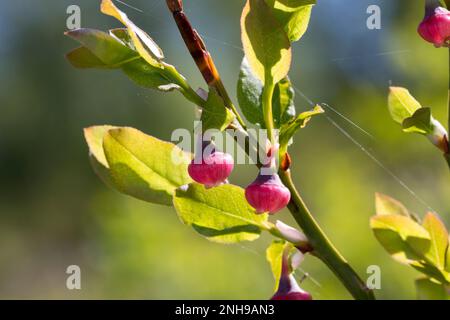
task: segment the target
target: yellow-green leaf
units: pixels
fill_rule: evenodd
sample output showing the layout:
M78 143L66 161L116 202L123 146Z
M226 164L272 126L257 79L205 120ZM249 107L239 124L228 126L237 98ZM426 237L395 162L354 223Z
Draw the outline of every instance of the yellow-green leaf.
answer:
M245 54L254 73L263 83L268 82L276 83L287 76L291 62L291 47L289 39L283 27L275 17L270 7L266 4L264 0L248 0L243 10L241 18L241 36Z
M113 188L115 188L113 184L109 167L103 149L103 139L106 133L110 130L117 127L105 125L103 126L95 126L89 127L84 129L84 136L87 144L89 148L89 156L91 164L95 172L101 179L104 183Z
M432 124L433 119L431 113L431 109L427 107L423 107L416 110L412 116L404 119L402 123L403 131L409 133L417 133L426 135L433 132L433 122Z
M397 260L402 263L410 264L411 261L422 260L424 253L428 251L430 247L431 238L427 230L417 223L408 217L393 214L395 215L378 215L371 218L370 225L376 237L389 254L390 254Z
M99 30L84 28L69 31L64 34L79 42L104 64L110 67L118 67L122 64L139 57L137 53L129 48L125 45L109 34ZM88 54L84 49L82 52L71 53L68 57L71 62L76 64L78 61L74 59L86 59ZM91 55L90 60L93 59ZM78 62L82 64L82 61Z
M408 217L410 216L409 212L405 206L400 202L386 195L380 193L376 193L375 198L376 214L379 215L395 215L395 214L404 216Z
M307 30L309 23L312 9L316 1L314 0L266 0L266 2L272 9L276 18L283 26L291 42L298 41L304 34Z
M289 244L284 241L280 240L274 240L266 250L266 260L269 262L275 282L274 293L278 290L279 281L281 276L282 268L282 261L284 252L288 248Z
M178 189L177 190L173 200L175 208L182 222L193 227L197 232L211 241L223 243L233 243L243 241L253 241L259 237L262 229L266 229L267 214L257 215L254 210L246 201L243 188L229 184L207 189L202 185L193 183Z
M416 111L422 107L420 103L413 97L407 89L400 87L390 87L390 91L388 99L388 104L389 110L394 121L400 124L402 124L404 120L412 116Z
M305 127L306 125L313 116L318 115L324 113L324 110L317 104L312 110L304 112L298 115L297 116L281 126L279 136L280 150L281 154L285 152L290 141L298 130Z
M167 205L172 205L172 198L177 188L192 181L188 175L187 168L191 155L187 154L173 144L155 138L147 135L136 129L130 128L119 128L108 131L105 135L103 142L103 148L110 170L114 185L119 191L142 200L155 203Z
M228 126L235 118L234 113L229 109L225 107L223 100L217 93L214 89L210 89L207 100L202 107L202 113L201 117L202 125L202 129L205 131L209 129L217 129L221 131L225 130Z
M91 68L109 68L109 66L103 62L88 49L85 47L80 47L73 50L66 54L66 57L71 64L76 68L82 68L80 69Z
M425 217L423 221L423 226L428 232L430 234L431 242L430 250L428 251L426 255L435 265L439 270L444 270L446 262L446 254L449 243L449 235L447 230L445 226L441 220L433 213L429 212Z
M128 18L126 14L121 11L115 6L111 0L102 0L101 7L101 12L107 15L114 17L127 27L129 35L135 47L137 52L143 57L146 62L153 66L157 67L161 67L160 61L164 58L163 52L155 42L142 30L138 27Z

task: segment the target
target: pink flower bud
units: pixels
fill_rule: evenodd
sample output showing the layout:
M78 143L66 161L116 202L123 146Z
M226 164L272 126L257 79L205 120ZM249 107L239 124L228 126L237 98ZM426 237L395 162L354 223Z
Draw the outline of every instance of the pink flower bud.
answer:
M209 188L223 184L231 173L234 167L234 162L232 156L228 154L217 151L213 148L210 153L201 155L200 157L195 157L188 166L188 173L193 180Z
M422 38L438 47L442 47L443 46L448 47L450 42L450 11L442 7L437 6L428 4L427 7L425 17L418 27L418 32Z
M278 286L278 289L271 299L272 300L312 300L312 296L307 292L301 289L298 284L294 277L292 269L298 268L298 263L294 266L290 265L289 258L289 254L288 250L284 250L282 258L282 266L281 275Z
M311 294L307 292L300 288L295 279L292 274L288 276L282 276L280 280L279 287L277 291L271 299L272 300L312 300Z
M270 214L274 214L284 208L289 203L291 194L289 190L283 185L277 173L274 173L270 175L265 175L259 174L257 178L246 188L245 193L246 198L249 204L259 213L269 212Z

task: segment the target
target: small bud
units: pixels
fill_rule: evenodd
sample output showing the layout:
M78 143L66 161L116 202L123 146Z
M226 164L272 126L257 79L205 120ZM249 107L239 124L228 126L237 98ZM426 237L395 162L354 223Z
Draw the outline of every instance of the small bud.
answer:
M291 194L289 190L283 185L277 173L274 173L270 175L263 175L260 173L256 179L246 188L245 193L246 198L250 205L259 213L269 212L270 214L274 214L284 208L289 203Z
M290 242L295 244L300 243L307 243L308 241L307 237L301 232L298 230L286 224L279 220L277 220L275 224L276 229L277 229L284 238L285 239Z
M440 122L432 118L433 133L427 135L428 139L445 154L449 154L449 149L448 134L446 130Z
M438 3L439 2L427 1L426 12L424 20L420 24L418 28L418 32L423 39L435 45L435 47L449 47L450 41L450 12L445 8L439 6Z
M196 156L191 162L188 167L188 172L191 178L195 181L206 186L208 188L220 185L227 182L226 180L231 173L234 167L234 162L232 156L228 154L217 151L210 144L204 146L203 151L208 147L212 151L204 155L204 151L199 157Z

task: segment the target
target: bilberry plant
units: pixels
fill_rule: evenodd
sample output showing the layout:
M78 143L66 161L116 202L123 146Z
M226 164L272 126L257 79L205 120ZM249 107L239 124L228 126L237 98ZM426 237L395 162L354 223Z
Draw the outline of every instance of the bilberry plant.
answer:
M257 240L262 232L267 232L275 238L265 253L275 279L274 293L265 296L285 300L311 300L312 296L301 288L294 275L303 258L318 258L331 270L355 299L374 300L374 294L330 241L318 224L299 193L291 176L290 166L296 164L288 152L298 131L314 117L325 111L319 106L298 115L295 109L293 88L289 75L292 57L292 43L300 40L306 31L316 0L247 0L242 12L240 23L244 54L237 84L237 98L239 109L235 106L222 81L218 70L200 35L192 26L184 10L182 0L165 0L188 51L206 83L206 89L194 90L187 79L174 66L165 61L164 53L148 34L137 26L110 0L101 0L101 12L120 21L125 27L103 31L85 28L68 31L66 35L79 42L81 46L68 53L66 58L77 68L96 68L121 71L138 85L163 92L177 91L200 111L201 135L195 141L200 147L192 154L169 142L163 141L130 127L97 126L86 128L84 132L94 170L107 185L123 193L148 202L174 207L181 221L209 240L220 243L234 243ZM378 194L376 203L377 215L371 219L371 225L376 237L394 258L410 265L426 275L418 284L421 292L432 287L443 296L449 285L449 273L448 232L436 214L430 212L422 222L397 201ZM404 88L392 87L388 105L393 119L401 124L404 131L422 133L443 152L450 165L448 132L431 114L430 108L422 107ZM267 130L266 141L257 141L258 150L270 160L264 162L260 156L257 161L258 175L245 189L233 184L229 177L235 165L233 157L215 146L213 139L204 139L208 130L232 131L245 142L242 147L249 154L251 139L247 126ZM448 46L449 19L445 4L427 0L426 18L419 28L421 36L439 47ZM290 212L302 231L280 221L270 222L269 216L285 208Z

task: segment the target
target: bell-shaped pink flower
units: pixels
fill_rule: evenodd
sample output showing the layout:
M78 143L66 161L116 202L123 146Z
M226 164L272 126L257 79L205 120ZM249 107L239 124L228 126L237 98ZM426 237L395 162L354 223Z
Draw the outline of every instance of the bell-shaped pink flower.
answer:
M220 185L227 182L227 179L231 173L234 167L234 162L232 156L229 154L218 151L210 144L204 144L204 146L201 153L192 160L188 167L188 173L193 180L209 188ZM210 152L204 152L207 146L210 146Z
M291 195L289 190L282 183L277 173L275 173L268 175L262 175L260 172L258 176L245 190L245 195L248 202L252 207L256 209L257 213L269 212L271 215L286 207L290 200Z
M435 5L434 6L430 1L427 5L425 17L418 27L418 32L423 39L433 44L437 47L449 47L450 41L450 11L445 8Z

